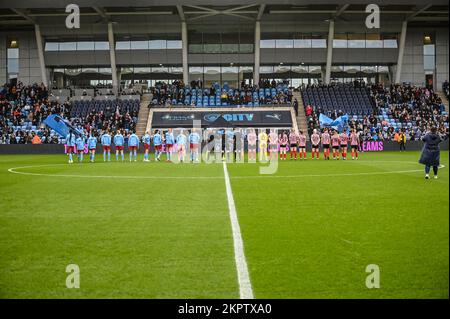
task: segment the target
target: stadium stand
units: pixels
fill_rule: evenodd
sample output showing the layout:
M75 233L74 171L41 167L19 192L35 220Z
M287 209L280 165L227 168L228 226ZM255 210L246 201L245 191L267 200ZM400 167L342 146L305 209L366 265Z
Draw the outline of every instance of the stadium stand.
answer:
M192 86L184 86L180 80L170 84L162 82L157 83L151 91L153 95L152 106L168 106L215 107L249 106L278 105L283 105L290 104L292 100L292 92L286 83L278 83L274 86L266 87L262 87L243 85L237 89L230 86L226 83L222 86L217 83L213 84L210 88L204 88L198 85Z
M380 84L367 87L341 86L333 86L306 88L302 90L305 105L304 110L308 123L308 131L310 135L314 128L320 128L319 115L322 113L334 119L339 116L346 114L350 115L349 126L355 128L362 133L361 136L363 140L393 140L396 132L402 131L406 133L408 140L419 140L431 125L435 125L441 134L449 135L448 113L440 97L432 90L427 88L405 85L393 85L386 87Z
M35 135L39 136L42 143L61 143L65 141L53 131L46 128L43 122L48 115L57 114L71 121L75 126L88 132L92 129L98 133L102 129L107 129L115 130L119 129L132 130L136 128L140 106L140 95L125 95L118 98L114 96L98 96L94 99L89 96L72 97L70 102L66 100L62 103L55 99L51 99L46 88L38 85L24 86L19 82L17 86L5 85L0 89L0 144L31 143Z

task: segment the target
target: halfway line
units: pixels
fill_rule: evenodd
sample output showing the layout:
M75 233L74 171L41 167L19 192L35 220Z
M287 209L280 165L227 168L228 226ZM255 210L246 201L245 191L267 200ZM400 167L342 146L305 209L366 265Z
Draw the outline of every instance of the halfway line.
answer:
M232 192L231 185L228 173L227 168L226 162L223 162L223 166L225 183L228 203L229 212L232 229L234 248L235 261L237 270L238 279L240 294L240 299L252 299L254 298L244 251L243 243L234 200Z

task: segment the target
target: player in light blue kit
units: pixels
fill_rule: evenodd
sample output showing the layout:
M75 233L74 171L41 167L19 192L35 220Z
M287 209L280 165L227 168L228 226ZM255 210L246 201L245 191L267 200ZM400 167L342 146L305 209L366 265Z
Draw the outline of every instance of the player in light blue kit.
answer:
M160 159L162 148L162 138L159 132L159 130L156 130L154 135L153 137L153 141L155 149L155 159L156 161L160 161Z
M116 161L120 160L119 159L119 151L121 155L122 163L124 160L124 138L122 134L121 135L121 130L118 130L116 135L114 137L114 141L116 152Z
M103 149L103 160L106 161L106 154L109 162L110 161L111 143L111 135L109 134L109 130L106 130L104 134L101 137L101 142Z
M83 160L84 151L85 145L85 139L83 135L81 135L76 138L76 140L77 156L78 162L82 162Z
M190 148L190 160L193 162L198 162L199 146L200 141L200 137L196 130L193 130L189 135L188 140L189 138Z
M73 158L74 148L76 144L76 137L71 130L68 135L66 137L67 152L69 156L69 163L73 163Z
M169 163L172 159L171 154L172 156L174 141L174 136L171 128L170 127L168 131L165 135L166 151L167 160Z
M139 138L136 134L134 130L133 132L128 138L128 146L130 153L130 163L132 160L134 154L134 160L136 163L137 159L137 150L139 147Z
M146 162L150 161L149 160L149 152L151 140L151 137L148 132L145 132L145 134L142 138L143 146L144 144L144 148L145 154L144 152L144 157L143 161Z
M178 156L179 162L183 162L185 157L186 148L186 144L187 140L186 136L183 131L182 129L179 135L177 135L176 140Z
M93 163L95 159L95 155L97 143L97 139L94 135L94 131L92 130L87 142L90 156L90 162L92 162Z

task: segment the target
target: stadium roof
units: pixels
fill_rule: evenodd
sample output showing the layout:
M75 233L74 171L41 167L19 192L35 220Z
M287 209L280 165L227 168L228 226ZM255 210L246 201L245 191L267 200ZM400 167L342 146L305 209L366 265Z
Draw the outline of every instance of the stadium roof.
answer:
M341 15L345 14L345 18L351 20L353 16L358 20L358 15L365 14L365 6L374 2L378 4L383 15L389 14L396 19L407 19L413 23L426 23L430 26L448 24L448 0L430 0L425 3L421 0L362 1L348 0L344 2L335 0L311 0L307 1L291 0L278 1L244 0L221 0L220 5L210 0L133 0L126 2L126 8L123 0L79 0L75 2L79 5L81 16L90 16L98 19L113 20L121 17L136 18L146 16L176 17L177 19L198 20L218 15L227 15L249 21L253 21L264 16L282 20L288 15L307 15L313 17L317 15L328 15L332 17L337 14ZM36 23L52 24L52 19L60 19L68 14L65 11L65 6L74 2L73 0L17 0L12 3L5 1L0 1L0 28L7 29L30 26Z

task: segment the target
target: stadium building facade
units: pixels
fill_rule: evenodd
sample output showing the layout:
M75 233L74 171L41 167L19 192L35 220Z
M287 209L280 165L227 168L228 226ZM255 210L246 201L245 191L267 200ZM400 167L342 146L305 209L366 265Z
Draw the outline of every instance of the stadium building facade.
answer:
M137 83L151 86L157 81L182 80L186 83L200 80L205 85L227 82L234 87L243 81L251 84L263 79L288 80L291 86L297 87L304 83L328 83L332 81L344 82L362 79L370 83L410 83L416 85L434 84L439 90L448 78L449 58L448 1L432 0L427 2L394 0L380 3L380 28L366 28L367 2L351 1L343 5L335 1L283 1L282 5L274 1L222 1L213 5L210 1L135 1L127 8L122 1L96 1L97 6L92 7L89 1L77 1L80 8L80 28L67 29L65 6L72 1L58 1L56 5L51 1L16 1L14 9L0 4L0 82L19 81L28 84L44 82L53 87L85 87L95 85L108 85L122 87Z

